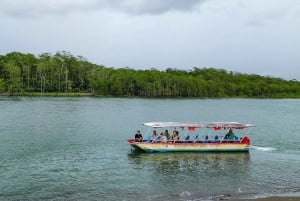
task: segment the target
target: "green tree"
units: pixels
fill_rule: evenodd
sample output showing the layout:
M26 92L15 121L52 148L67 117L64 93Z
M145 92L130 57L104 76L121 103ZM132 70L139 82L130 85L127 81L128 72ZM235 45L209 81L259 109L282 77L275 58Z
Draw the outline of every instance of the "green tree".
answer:
M15 93L21 92L21 85L22 87L21 78L21 72L17 65L12 61L8 61L4 66L4 70L7 72L6 87L8 90L8 92L12 94Z
M5 91L5 83L4 79L0 79L0 93L4 93Z

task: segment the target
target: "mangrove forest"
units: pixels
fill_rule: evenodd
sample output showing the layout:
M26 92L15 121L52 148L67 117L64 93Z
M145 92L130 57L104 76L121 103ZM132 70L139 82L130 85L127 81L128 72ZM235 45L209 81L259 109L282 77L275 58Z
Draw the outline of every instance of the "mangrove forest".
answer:
M12 52L5 55L0 55L0 94L5 95L28 95L33 94L37 95L58 94L82 94L100 96L139 97L186 97L209 98L234 97L275 98L300 98L300 82L296 80L288 80L268 76L264 76L253 74L245 74L238 72L227 71L223 69L195 67L189 70L182 70L175 68L168 68L162 71L155 68L144 70L138 70L130 68L115 68L94 64L88 61L83 57L79 56L75 56L67 52L58 52L54 54L44 53L38 56L32 54L16 52Z

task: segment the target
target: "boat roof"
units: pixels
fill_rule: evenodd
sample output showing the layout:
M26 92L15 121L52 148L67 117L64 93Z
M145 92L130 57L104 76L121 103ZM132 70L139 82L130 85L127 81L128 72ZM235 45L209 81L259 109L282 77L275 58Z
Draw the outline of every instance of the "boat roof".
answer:
M196 123L184 122L150 122L146 123L143 123L143 125L155 128L175 127L179 127L184 128L184 127L191 128L225 128L242 129L251 127L255 127L255 125L251 124L245 124L237 122L200 122Z

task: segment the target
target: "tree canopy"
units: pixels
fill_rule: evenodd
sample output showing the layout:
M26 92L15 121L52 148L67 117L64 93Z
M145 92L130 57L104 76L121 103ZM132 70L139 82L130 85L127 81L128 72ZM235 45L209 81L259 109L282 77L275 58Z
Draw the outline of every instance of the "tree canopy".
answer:
M192 70L181 70L174 68L168 68L164 71L160 71L154 68L143 70L137 70L129 68L110 68L100 65L93 64L81 56L75 56L67 52L58 52L53 55L49 53L44 53L38 56L16 52L12 52L5 55L0 55L0 94L23 95L34 93L39 93L42 95L46 93L89 93L95 95L130 97L134 96L143 97L197 97L201 98L236 97L289 98L295 97L300 98L300 82L296 80L283 80L285 79L228 71L223 69L194 67Z

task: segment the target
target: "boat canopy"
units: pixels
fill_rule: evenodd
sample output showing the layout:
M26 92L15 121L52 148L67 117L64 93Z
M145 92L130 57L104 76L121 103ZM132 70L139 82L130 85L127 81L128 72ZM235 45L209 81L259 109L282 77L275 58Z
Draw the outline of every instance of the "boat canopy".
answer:
M147 123L143 123L143 125L155 128L168 128L172 127L174 128L176 127L181 128L185 128L185 127L189 129L202 128L222 129L230 129L228 128L237 129L242 129L251 127L255 127L255 125L251 124L245 124L237 122L200 122L196 123L182 122L149 122Z

